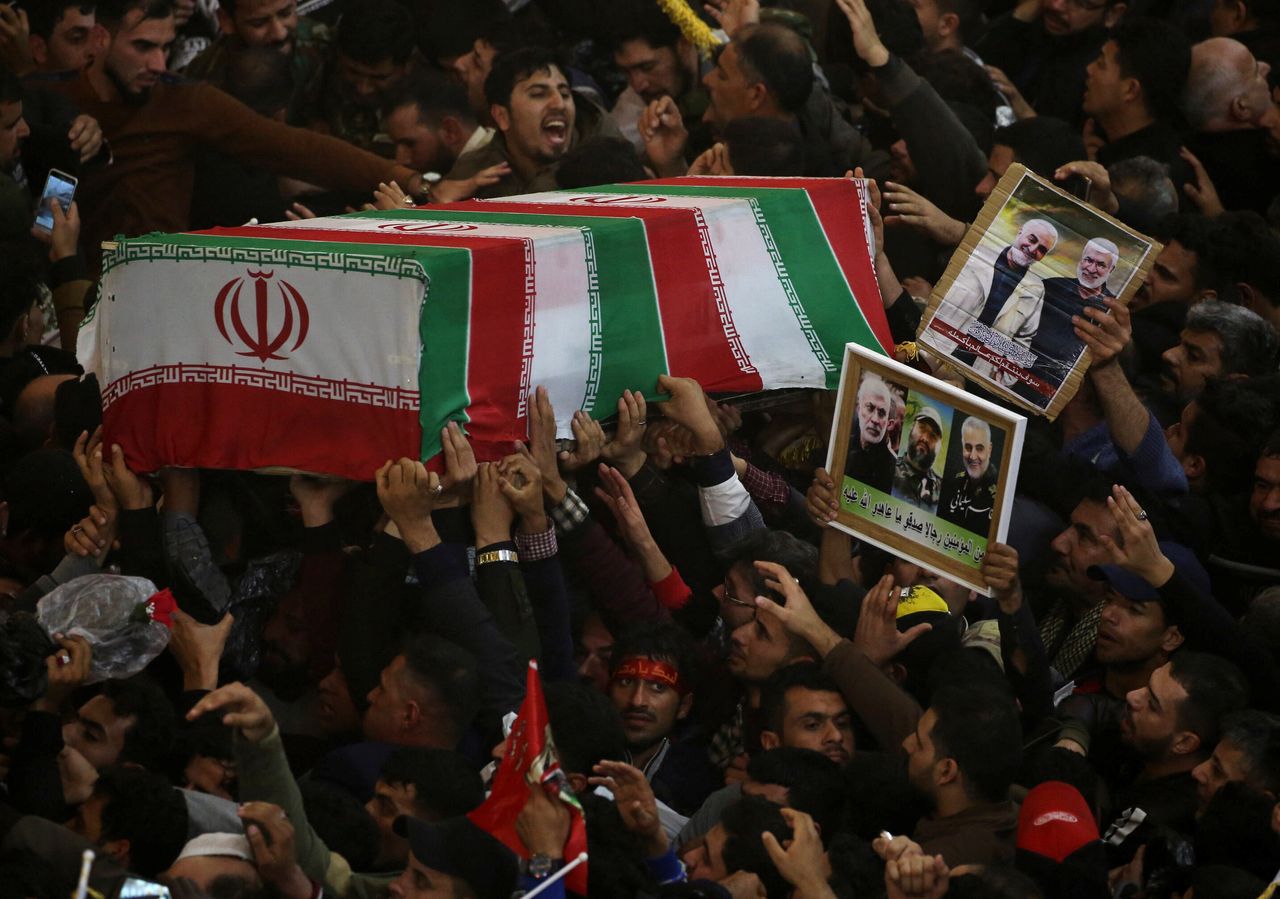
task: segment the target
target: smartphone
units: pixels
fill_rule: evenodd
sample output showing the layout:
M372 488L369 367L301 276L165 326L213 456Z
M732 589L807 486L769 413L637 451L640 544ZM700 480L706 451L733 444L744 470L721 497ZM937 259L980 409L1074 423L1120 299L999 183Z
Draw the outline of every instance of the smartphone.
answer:
M173 899L169 889L165 884L130 876L125 878L116 899Z
M78 182L76 177L56 169L50 169L38 206L35 222L36 227L48 232L53 229L53 218L49 203L51 199L56 199L65 214L73 199Z

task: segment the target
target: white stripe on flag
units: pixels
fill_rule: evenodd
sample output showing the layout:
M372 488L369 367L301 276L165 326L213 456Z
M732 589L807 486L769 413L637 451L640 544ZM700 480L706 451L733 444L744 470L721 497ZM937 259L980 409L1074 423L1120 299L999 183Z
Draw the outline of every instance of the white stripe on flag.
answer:
M367 405L417 408L419 355L418 323L426 287L420 277L403 277L410 269L401 259L373 258L374 273L295 264L232 261L212 255L201 260L191 257L205 248L159 246L143 261L115 265L103 277L102 309L78 347L81 356L97 370L108 403L130 384L181 382L274 384L283 390ZM350 306L356 299L368 314L352 315Z
M526 245L526 267L533 269L533 327L526 327L521 374L523 395L539 384L546 387L557 414L557 436L571 438L572 414L586 405L593 365L598 378L600 347L599 290L594 266L587 266L593 248L583 229L573 227L397 218L359 218L338 217L278 223L273 227L409 235L522 240ZM473 298L473 314L488 315L484 298ZM484 352L484 346L473 346L469 355Z
M759 371L765 390L778 385L793 386L800 382L824 386L827 372L814 350L814 341L800 318L783 282L752 203L744 199L648 194L599 194L567 192L551 192L487 201L492 203L513 202L556 204L581 208L587 213L593 206L694 209L702 211L730 307L731 317L751 365ZM673 298L663 297L660 302L670 302Z

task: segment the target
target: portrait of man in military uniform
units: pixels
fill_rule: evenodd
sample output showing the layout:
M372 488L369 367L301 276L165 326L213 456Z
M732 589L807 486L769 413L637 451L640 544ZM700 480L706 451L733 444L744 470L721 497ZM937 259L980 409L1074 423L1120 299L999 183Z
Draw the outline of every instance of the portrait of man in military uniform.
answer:
M942 478L934 469L939 447L943 444L944 417L933 405L925 405L916 412L909 432L896 462L892 491L893 496L904 500L932 514L936 512L941 492Z
M962 422L958 433L952 440L958 440L961 465L945 472L937 515L973 534L988 535L997 494L998 469L994 461L993 433L989 424L976 416L969 416Z

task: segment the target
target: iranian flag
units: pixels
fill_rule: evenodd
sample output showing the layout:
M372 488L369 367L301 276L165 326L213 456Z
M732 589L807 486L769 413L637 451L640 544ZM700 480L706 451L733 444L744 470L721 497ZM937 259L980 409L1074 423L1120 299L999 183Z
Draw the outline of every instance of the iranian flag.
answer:
M845 342L886 349L890 341L875 280L860 184L840 179L678 179L477 202L125 240L106 255L102 300L81 333L81 359L103 384L107 438L124 446L130 462L145 470L169 464L231 468L294 468L366 479L389 456L438 454L440 429L450 420L463 422L480 458L497 458L527 434L527 396L537 384L549 389L563 438L575 410L607 418L625 387L652 395L658 374L695 377L710 392L744 392L793 387L836 388Z

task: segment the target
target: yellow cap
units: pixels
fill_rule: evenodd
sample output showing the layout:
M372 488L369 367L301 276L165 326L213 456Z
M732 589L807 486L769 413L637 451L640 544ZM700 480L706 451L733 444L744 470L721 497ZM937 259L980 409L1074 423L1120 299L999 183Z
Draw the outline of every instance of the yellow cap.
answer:
M930 588L920 585L902 589L896 614L897 618L921 612L938 612L949 613L950 609L940 595Z

